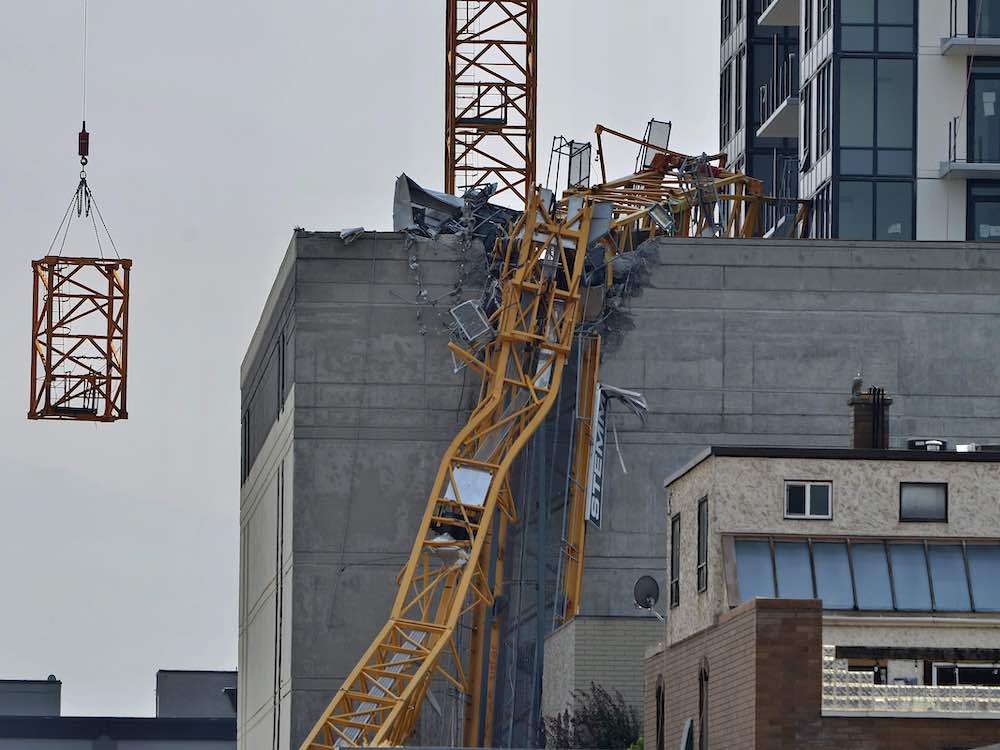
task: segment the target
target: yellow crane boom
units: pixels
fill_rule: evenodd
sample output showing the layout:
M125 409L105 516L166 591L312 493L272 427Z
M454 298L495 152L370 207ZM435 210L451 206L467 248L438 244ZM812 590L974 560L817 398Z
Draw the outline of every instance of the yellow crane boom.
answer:
M482 379L480 399L467 424L452 442L441 462L411 555L399 578L399 589L389 619L301 746L305 750L358 745L400 745L409 737L432 678L440 676L467 698L466 739L476 736L481 702L481 663L485 646L484 615L497 596L488 574L491 537L502 533L515 514L509 475L514 460L551 409L556 398L577 323L581 281L593 210L591 200L578 201L578 210L557 222L537 191L530 196L527 210L511 235L504 260L502 304L490 319L497 335L479 354L452 347ZM470 615L474 631L468 655L459 652L454 637L461 618ZM490 669L495 667L496 632L492 633ZM494 684L494 674L485 683Z

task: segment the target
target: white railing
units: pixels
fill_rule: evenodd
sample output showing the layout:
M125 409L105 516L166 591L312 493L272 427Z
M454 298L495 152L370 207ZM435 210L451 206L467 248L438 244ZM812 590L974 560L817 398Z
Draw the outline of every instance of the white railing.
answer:
M1000 720L1000 687L961 686L874 685L872 673L848 671L847 661L833 658L835 647L824 645L823 650L822 708L824 713L895 714L900 713L974 715L994 714Z

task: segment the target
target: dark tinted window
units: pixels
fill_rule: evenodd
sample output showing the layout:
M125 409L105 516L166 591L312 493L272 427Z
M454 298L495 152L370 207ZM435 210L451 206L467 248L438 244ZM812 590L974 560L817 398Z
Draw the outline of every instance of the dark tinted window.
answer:
M875 19L875 0L842 0L841 19L842 23L874 23Z
M900 520L909 521L947 521L947 485L935 483L900 483Z
M876 203L876 230L875 239L880 241L895 240L913 240L913 182L878 182L877 186Z
M967 239L978 241L1000 241L1000 185L985 183L969 182L968 230Z
M874 124L874 59L843 59L841 63L841 93L840 140L841 146L869 147L873 146Z
M873 238L873 224L872 207L874 202L873 185L869 182L862 182L844 181L839 186L840 192L839 211L840 215L839 234L840 239L869 240Z

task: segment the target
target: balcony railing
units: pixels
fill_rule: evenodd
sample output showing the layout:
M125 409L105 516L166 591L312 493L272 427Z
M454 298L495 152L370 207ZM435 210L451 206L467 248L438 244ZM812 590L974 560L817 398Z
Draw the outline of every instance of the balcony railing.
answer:
M941 163L939 176L943 178L962 178L1000 179L1000 132L993 134L994 137L987 138L971 133L972 143L964 142L960 145L959 138L963 125L963 118L956 116L948 122L948 160Z
M771 80L760 87L758 103L758 120L761 124L757 134L762 137L794 138L798 136L799 70L797 56L790 53L775 71ZM776 117L783 108L791 111L783 112L786 116Z
M984 7L980 8L978 4L979 0L950 0L949 17L949 35L941 40L941 55L969 57L976 55L993 56L1000 53L1000 8ZM963 33L959 31L959 20L963 14L967 14L967 31Z
M886 685L874 685L871 672L852 672L848 670L847 661L835 659L835 646L823 645L823 670L822 709L825 714L913 714L915 718L928 714L994 718L1000 719L1000 687L964 686L931 686L898 684Z

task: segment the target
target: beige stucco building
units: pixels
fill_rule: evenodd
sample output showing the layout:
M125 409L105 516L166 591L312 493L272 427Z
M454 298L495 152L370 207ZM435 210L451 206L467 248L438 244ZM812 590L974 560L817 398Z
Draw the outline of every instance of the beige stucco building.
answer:
M711 448L665 481L670 531L668 538L668 590L661 605L668 610L664 645L669 648L716 624L724 613L754 598L822 599L822 630L827 670L868 673L849 678L851 684L1000 686L997 669L1000 658L1000 453L987 452L750 448ZM1000 696L989 691L972 714L1000 712ZM849 710L837 702L833 688L824 694L825 711Z

